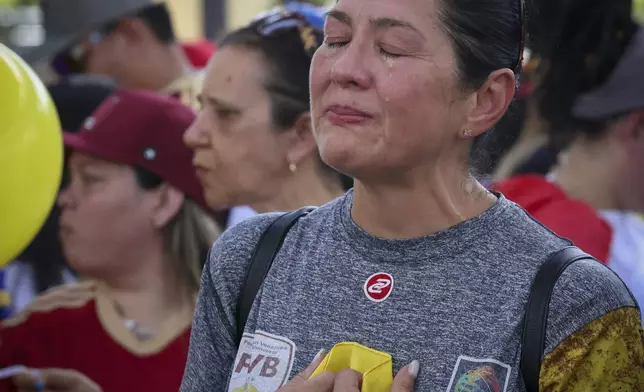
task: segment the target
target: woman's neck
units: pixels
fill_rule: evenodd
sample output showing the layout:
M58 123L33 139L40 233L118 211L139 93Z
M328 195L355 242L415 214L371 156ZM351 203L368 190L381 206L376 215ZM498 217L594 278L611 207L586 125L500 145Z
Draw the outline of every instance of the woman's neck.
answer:
M254 203L250 206L257 212L260 213L280 211L290 211L298 209L305 206L320 206L342 195L344 191L339 181L335 182L327 179L325 173L320 173L320 169L313 167L308 168L302 167L288 177L279 191L273 198Z
M106 293L123 318L135 320L138 324L149 328L156 329L166 320L170 317L194 307L193 299L182 290L177 275L169 268L171 264L166 260L137 260L137 264L141 266L151 266L108 280L104 281Z
M424 176L423 180L396 186L390 184L379 186L356 181L352 210L352 217L361 228L372 235L380 238L403 239L416 238L438 232L481 214L495 203L497 198L467 173L455 172L451 175L441 174L434 176Z
M615 181L617 177L613 174L611 156L608 152L610 148L609 143L600 143L589 141L580 140L573 143L569 149L560 154L559 161L553 172L556 184L572 199L583 201L598 210L609 209L620 209L615 190Z

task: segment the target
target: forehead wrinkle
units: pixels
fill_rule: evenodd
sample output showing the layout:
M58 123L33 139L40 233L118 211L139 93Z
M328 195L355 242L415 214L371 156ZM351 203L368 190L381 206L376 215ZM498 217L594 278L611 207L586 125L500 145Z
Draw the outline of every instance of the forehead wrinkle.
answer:
M394 17L384 16L386 17L369 17L369 25L373 30L378 31L387 30L393 28L401 28L410 31L425 39L425 35L411 23ZM325 16L330 17L347 26L353 26L353 19L347 12L334 9L327 12ZM358 12L358 15L362 14L365 6L363 2Z

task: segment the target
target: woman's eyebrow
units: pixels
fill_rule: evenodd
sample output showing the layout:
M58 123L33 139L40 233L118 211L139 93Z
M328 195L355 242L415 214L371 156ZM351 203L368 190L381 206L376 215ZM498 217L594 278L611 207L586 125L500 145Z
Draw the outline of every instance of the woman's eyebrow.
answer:
M383 30L391 28L403 28L411 31L418 35L423 36L421 32L410 23L402 20L390 17L382 17L378 18L370 18L370 25L376 30ZM351 26L352 24L352 18L347 13L337 10L331 10L326 13L327 17L331 17L344 24Z

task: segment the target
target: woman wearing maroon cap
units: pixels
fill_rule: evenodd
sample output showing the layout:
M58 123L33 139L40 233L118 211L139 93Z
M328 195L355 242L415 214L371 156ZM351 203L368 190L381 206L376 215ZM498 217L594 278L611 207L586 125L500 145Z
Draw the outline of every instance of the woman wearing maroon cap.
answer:
M74 370L85 375L105 391L176 391L179 387L186 359L190 330L202 266L210 246L218 234L218 229L209 215L191 164L192 153L182 144L182 133L195 118L192 110L173 99L154 94L121 90L109 98L87 119L79 133L65 135L65 143L70 151L68 162L71 179L59 196L61 237L66 258L74 269L87 278L85 282L52 290L36 300L21 313L5 322L0 330L0 367L19 365L43 370L46 375L35 383L34 389L49 389L46 383L53 368ZM0 391L14 390L10 384L0 384ZM24 377L16 380L24 383Z

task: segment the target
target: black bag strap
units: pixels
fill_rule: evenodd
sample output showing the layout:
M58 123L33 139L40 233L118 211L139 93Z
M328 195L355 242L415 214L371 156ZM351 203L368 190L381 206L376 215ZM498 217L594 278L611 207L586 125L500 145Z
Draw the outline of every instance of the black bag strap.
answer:
M255 298L272 265L273 261L279 250L288 232L299 219L315 209L312 207L305 207L298 210L286 213L280 216L267 227L260 238L254 250L247 272L244 285L237 306L237 346L241 341L246 323Z
M532 284L527 306L522 339L521 370L523 379L527 392L539 392L539 378L543 353L545 346L548 311L553 290L558 279L566 268L573 263L580 260L593 258L575 246L570 246L554 253L540 268Z

